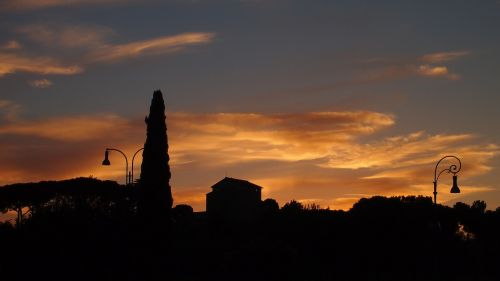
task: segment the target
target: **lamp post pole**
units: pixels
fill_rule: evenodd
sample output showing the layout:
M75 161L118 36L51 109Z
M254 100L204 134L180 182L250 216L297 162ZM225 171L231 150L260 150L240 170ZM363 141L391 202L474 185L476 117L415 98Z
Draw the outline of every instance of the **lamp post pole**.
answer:
M453 175L453 185L450 191L450 193L460 193L460 190L457 183L457 175L456 175L461 169L461 162L459 158L455 156L451 155L449 155L440 159L437 163L435 169L434 182L434 189L433 193L434 197L434 204L437 205L437 183L440 176L443 172L452 173ZM458 160L458 166L455 164L450 165L449 167L442 170L438 173L438 167L441 162L445 159L448 159L446 158L451 158L456 160L457 162Z
M131 178L130 183L133 183L134 175L134 160L136 156L139 151L144 150L144 147L143 147L139 149L134 153L134 154L132 158L131 169Z

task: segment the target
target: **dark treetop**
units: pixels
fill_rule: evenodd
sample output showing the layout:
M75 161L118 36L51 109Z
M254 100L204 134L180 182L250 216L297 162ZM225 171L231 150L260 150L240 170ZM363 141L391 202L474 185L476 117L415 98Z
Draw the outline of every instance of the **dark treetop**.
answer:
M154 92L149 115L145 120L147 127L147 137L144 147L140 181L141 187L142 200L146 208L161 209L171 209L173 201L169 182L171 175L169 165L167 130L165 120L165 106L161 91L158 90Z

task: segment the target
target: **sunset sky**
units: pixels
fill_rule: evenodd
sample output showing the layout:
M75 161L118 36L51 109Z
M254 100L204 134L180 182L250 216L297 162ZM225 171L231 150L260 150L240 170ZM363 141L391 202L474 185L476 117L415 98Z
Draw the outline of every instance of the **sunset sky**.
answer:
M166 103L174 204L188 203L198 210L205 209L205 195L213 184L225 176L246 179L263 187L263 198L276 198L281 205L293 199L336 209L347 209L360 198L376 195L431 195L435 163L448 154L459 156L463 165L458 177L462 194L449 194L451 175L445 174L439 180L438 202L450 205L457 201L486 200L490 209L500 206L500 75L500 0L403 1L338 0L156 0L1 0L0 8L0 184L91 176L124 182L124 158L116 152L110 153L111 166L101 166L105 147L124 150L130 157L145 142L145 122L154 89L162 89ZM141 157L135 160L135 176L139 176Z

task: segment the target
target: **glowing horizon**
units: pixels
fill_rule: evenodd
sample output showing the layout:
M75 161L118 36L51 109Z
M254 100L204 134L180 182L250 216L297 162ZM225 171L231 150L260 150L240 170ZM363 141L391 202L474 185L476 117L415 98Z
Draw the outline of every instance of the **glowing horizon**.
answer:
M459 155L466 166L460 173L462 192L459 196L449 194L442 190L439 194L440 203L496 190L491 186L474 185L471 180L491 172L491 159L497 155L499 149L497 145L482 141L479 137L469 134L445 135L432 135L419 131L405 135L394 135L369 141L362 140L396 125L395 115L365 111L331 111L287 114L228 113L202 114L167 112L170 164L172 171L171 185L175 204L190 204L197 210L204 210L204 194L210 191L209 187L224 175L249 180L264 187L263 198L276 198L281 205L291 200L316 204L334 209L347 209L360 198L368 196L423 195L430 196L432 174L435 163L442 156L450 153ZM18 117L0 127L0 134L22 139L35 138L51 142L41 151L33 149L35 159L42 159L44 154L57 150L70 158L54 159L42 173L37 173L37 165L24 166L20 162L17 169L2 168L6 172L0 185L23 181L33 181L68 178L91 175L103 179L111 179L124 183L124 158L117 153L111 153L112 167L100 166L105 146L122 149L130 158L135 151L142 146L141 138L145 137L144 126L139 118L132 120L112 114L97 115L26 121ZM141 153L134 162L134 173L136 180L140 175ZM440 184L448 185L451 179L443 177ZM127 138L121 138L124 131Z

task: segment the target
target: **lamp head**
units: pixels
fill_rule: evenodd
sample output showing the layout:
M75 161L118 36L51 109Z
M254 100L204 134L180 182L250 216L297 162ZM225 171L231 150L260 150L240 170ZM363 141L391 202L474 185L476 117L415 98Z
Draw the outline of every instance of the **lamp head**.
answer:
M460 193L460 190L457 183L457 177L455 174L453 177L453 183L452 187L450 191L450 193Z
M108 158L108 154L109 154L108 150L105 150L105 157L103 161L102 160L102 165L109 166L110 164L110 162Z

